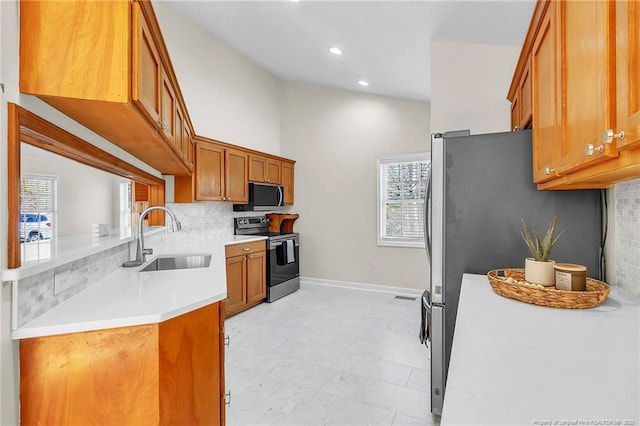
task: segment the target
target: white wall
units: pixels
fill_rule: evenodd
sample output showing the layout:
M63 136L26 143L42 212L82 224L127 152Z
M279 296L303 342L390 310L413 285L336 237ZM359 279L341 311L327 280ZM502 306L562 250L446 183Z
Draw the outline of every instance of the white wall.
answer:
M295 204L291 211L300 214L294 229L301 234L301 275L313 278L421 289L426 287L428 271L425 249L386 247L378 247L376 240L376 184L376 158L381 155L427 151L429 140L429 107L427 103L402 100L316 86L288 82L283 84L281 118L281 155L296 160L295 177ZM377 261L375 269L369 268L372 257Z
M490 133L510 130L510 104L506 97L520 52L521 47L441 42L431 42L431 129L435 132L443 132L453 130L470 129L472 134Z
M178 13L169 6L161 2L154 2L154 6L163 34L196 134L276 155L280 153L280 124L278 97L279 93L279 80L206 32L199 25Z

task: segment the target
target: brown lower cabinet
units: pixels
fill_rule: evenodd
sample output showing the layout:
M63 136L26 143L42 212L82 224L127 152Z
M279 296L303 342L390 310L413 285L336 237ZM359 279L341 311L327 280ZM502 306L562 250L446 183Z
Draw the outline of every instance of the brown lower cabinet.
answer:
M257 241L226 246L227 301L225 308L225 316L228 317L238 313L263 302L266 295L266 248L265 241Z
M159 425L180 424L225 425L224 358L224 311L222 302L218 302L160 323L25 339L20 341L20 406L21 424L112 425Z

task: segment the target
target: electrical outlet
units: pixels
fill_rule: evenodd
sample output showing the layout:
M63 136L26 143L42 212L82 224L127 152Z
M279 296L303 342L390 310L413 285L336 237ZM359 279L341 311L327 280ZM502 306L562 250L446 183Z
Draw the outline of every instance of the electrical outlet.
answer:
M370 261L370 268L372 268L372 269L376 267L376 260L373 258L371 258Z
M67 270L54 274L54 295L57 295L67 290L72 287L71 270Z

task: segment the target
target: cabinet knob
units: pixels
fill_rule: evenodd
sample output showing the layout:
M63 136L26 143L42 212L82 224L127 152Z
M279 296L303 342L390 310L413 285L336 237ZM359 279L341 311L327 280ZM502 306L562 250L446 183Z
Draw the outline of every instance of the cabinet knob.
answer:
M596 147L595 148L593 143L587 143L585 146L585 155L590 156L592 156L595 152L599 152L602 153L604 149L604 148L603 144Z
M624 138L624 131L621 131L617 133L614 133L613 129L607 129L603 131L602 140L603 144L611 144L613 141L613 139L618 139L622 141Z
M548 175L552 173L555 173L555 168L547 167L545 167L545 174Z

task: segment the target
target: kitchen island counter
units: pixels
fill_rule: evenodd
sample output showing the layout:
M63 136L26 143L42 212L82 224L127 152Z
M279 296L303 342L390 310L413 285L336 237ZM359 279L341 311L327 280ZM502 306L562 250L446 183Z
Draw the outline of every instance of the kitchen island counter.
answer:
M154 254L147 257L147 262L142 266L131 268L122 267L48 311L25 324L12 330L12 339L20 339L111 328L149 324L162 322L227 298L225 258L225 245L267 239L259 236L237 236L231 235L220 239L207 239L199 241L182 241L168 237L163 242L153 245ZM157 257L183 254L212 254L210 266L203 268L140 272L142 268Z
M640 425L640 301L614 286L607 300L596 308L578 310L543 307L505 298L494 293L485 275L464 274L441 420L441 425L480 424L541 425L567 424L588 425Z

